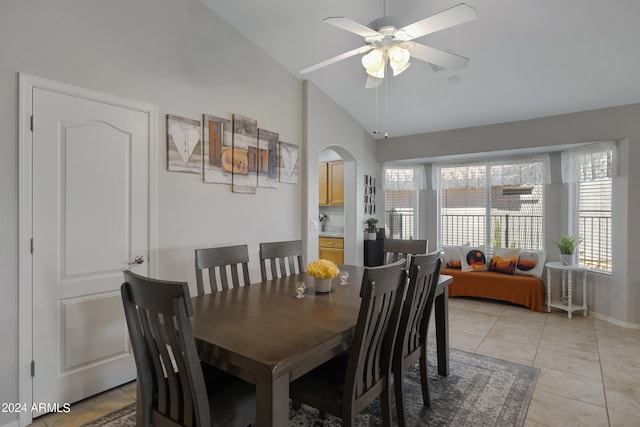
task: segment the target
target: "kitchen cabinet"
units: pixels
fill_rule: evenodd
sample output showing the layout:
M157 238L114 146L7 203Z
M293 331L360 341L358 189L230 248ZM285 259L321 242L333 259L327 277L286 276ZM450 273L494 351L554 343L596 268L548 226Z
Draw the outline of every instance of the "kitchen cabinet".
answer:
M319 258L329 260L333 262L338 265L344 263L344 238L339 238L319 237Z
M319 164L319 206L344 206L344 162L340 161L332 161L330 162L323 162Z

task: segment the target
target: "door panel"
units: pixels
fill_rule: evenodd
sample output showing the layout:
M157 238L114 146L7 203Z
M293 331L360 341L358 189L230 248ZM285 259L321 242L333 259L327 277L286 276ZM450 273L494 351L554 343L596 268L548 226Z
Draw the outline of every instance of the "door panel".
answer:
M33 134L33 236L35 249L33 255L33 356L35 363L35 375L33 379L33 402L71 403L134 379L136 374L118 289L123 281L122 272L136 256L141 255L148 259L149 249L149 117L147 113L118 105L39 88L33 88L33 113L36 125ZM148 263L135 266L135 272L148 275Z
M127 171L130 162L131 142L130 135L102 123L83 122L74 124L73 128L63 124L62 131L63 152L61 170L65 171L61 197L65 202L65 209L60 218L63 222L60 226L64 233L65 240L61 252L65 254L66 276L103 271L119 271L123 266L123 260L131 259L129 238L127 230L130 220L130 181Z
M122 334L126 327L120 293L109 292L104 294L87 297L71 298L60 302L61 326L61 340L63 344L63 356L61 360L61 372L67 373L72 370L81 368L97 361L103 362L108 360L129 357L130 350L127 336ZM85 334L89 329L92 334Z

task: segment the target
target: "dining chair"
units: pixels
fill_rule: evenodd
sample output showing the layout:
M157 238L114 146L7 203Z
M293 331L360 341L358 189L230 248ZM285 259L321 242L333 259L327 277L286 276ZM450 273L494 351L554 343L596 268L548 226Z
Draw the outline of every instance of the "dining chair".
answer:
M421 254L426 254L428 247L428 240L398 239L384 239L383 248L383 263L386 264L392 263L402 258L409 259L410 255Z
M138 387L137 426L175 427L180 426L247 426L255 421L255 386L200 362L190 321L193 311L187 283L165 281L143 277L125 270L121 292L128 329L138 374Z
M271 279L274 279L301 273L305 270L302 258L303 254L302 241L300 240L291 241L260 243L259 253L261 276L262 281L270 280L267 273L271 272Z
M382 409L383 425L391 426L391 363L407 275L404 269L405 259L395 263L378 267L365 268L360 291L361 303L350 349L346 352L342 353L294 381L290 386L290 395L294 403L303 403L320 410L321 419L328 413L342 418L342 426L353 426L356 415L363 410L380 395Z
M441 261L439 252L434 252L429 254L412 256L409 269L409 283L402 308L394 352L392 370L394 377L394 383L397 417L399 426L406 426L403 385L403 377L405 370L419 360L422 395L424 405L430 408L430 398L428 386L427 367L427 342L428 326L433 305L438 282Z
M249 255L247 245L230 246L201 249L195 249L195 264L197 291L199 296L206 293L203 277L203 270L207 270L208 274L210 291L215 292L250 284L251 283L248 269ZM239 268L242 267L242 284L240 281ZM231 283L229 282L227 271L229 269L231 273ZM219 274L219 280L216 278Z

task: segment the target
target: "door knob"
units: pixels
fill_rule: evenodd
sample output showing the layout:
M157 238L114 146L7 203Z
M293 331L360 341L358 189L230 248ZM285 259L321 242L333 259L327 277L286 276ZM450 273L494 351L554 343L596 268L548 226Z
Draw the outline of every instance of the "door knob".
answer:
M133 262L130 262L129 265L141 264L144 263L145 260L143 255L139 255L134 258Z

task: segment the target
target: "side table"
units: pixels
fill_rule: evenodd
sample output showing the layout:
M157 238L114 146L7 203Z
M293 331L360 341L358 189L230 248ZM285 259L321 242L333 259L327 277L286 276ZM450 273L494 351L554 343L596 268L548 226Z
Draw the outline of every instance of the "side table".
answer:
M560 262L550 262L545 264L547 271L546 291L547 299L547 311L550 312L552 308L557 308L566 311L570 320L574 311L583 310L583 315L587 317L587 280L588 266L579 264L571 265L564 265ZM574 306L572 303L572 298L573 276L574 272L582 272L582 306ZM562 300L551 301L551 270L558 270L561 272Z

